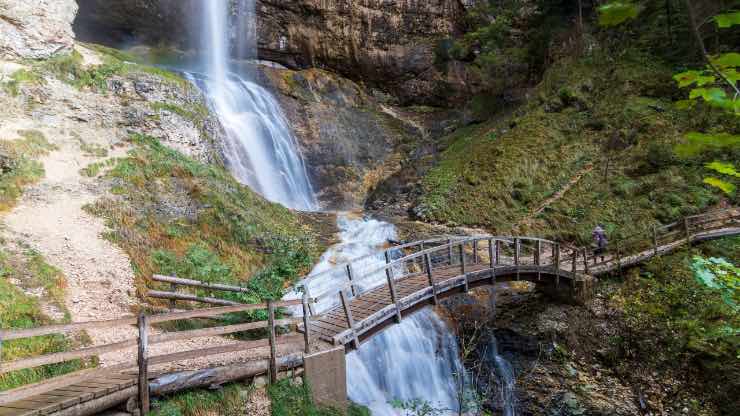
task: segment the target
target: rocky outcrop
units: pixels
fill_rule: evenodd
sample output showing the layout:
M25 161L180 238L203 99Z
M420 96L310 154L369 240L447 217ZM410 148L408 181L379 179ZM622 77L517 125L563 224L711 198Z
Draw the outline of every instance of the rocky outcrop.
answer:
M460 33L465 9L460 0L409 0L399 1L377 0L256 0L259 57L278 62L292 69L324 68L391 93L399 102L447 105L451 101L460 101L479 88L480 81L477 74L461 63L449 64L442 68L435 65L435 48L444 39ZM153 45L166 44L186 49L194 45L193 39L199 32L198 21L192 19L194 2L186 0L120 0L113 9L106 0L79 0L80 12L75 24L75 30L83 40L108 43L137 42Z
M402 119L396 118L355 82L323 70L313 69L298 71L263 67L261 71L265 83L272 85L297 137L308 168L310 177L315 189L321 189L318 197L323 207L331 209L351 209L361 206L369 191L381 181L400 168L398 164L404 143L408 143L420 134L418 128Z
M78 9L76 0L0 0L0 58L7 59L45 59L60 53L70 52L74 44L74 34L71 26Z

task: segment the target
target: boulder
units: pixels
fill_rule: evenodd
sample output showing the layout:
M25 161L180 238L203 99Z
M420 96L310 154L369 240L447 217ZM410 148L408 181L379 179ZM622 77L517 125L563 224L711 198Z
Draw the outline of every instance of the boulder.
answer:
M72 24L78 9L77 3L73 0L0 0L0 59L47 59L57 54L70 52L74 45L74 34L72 28Z

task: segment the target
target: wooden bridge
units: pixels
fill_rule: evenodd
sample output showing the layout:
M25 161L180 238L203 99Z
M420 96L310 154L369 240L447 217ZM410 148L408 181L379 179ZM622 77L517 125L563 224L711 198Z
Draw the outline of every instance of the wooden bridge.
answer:
M177 292L177 286L195 287L202 291L245 292L244 288L156 275L152 281L170 285L171 291L151 290L149 297L170 299L172 308L184 300L224 306L98 322L77 323L36 328L0 331L0 342L54 334L67 334L92 329L137 325L139 336L122 342L0 363L0 374L78 359L86 359L114 351L136 348L136 360L105 367L89 369L0 393L0 415L89 415L124 404L129 412L147 414L150 396L170 393L184 388L205 387L268 373L273 382L281 371L302 366L304 354L337 345L358 348L361 342L420 306L437 302L444 296L501 281L526 280L581 298L587 298L593 277L621 269L676 250L697 241L740 234L740 210L733 208L690 217L628 238L613 239L611 254L597 259L589 250L573 248L557 242L538 238L484 236L436 239L404 244L303 279L299 285L299 299L255 305L244 305L216 298ZM223 316L255 311L266 311L267 320L156 334L151 332L152 324ZM158 355L151 354L150 346L162 343L223 335L239 335L239 340L203 348ZM173 373L169 369L151 371L153 367L200 357L244 354L254 352L226 366ZM277 319L281 309L289 308L301 317ZM314 292L327 281L332 283L318 294Z

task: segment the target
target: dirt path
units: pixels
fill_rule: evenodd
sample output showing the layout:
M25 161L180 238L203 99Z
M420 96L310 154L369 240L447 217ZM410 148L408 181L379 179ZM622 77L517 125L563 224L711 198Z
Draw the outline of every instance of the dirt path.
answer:
M557 192L553 195L541 203L537 208L532 211L523 219L517 224L517 227L530 223L535 217L541 213L548 207L564 197L564 196L573 186L577 185L584 176L592 171L595 167L591 164L588 164L573 177L572 177L570 181Z

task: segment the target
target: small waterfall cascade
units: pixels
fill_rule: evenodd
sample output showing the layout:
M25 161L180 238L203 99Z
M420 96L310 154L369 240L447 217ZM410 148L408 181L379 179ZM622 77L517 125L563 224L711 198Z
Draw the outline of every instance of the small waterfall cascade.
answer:
M516 411L517 401L515 391L515 382L516 380L514 371L510 363L503 357L499 353L498 342L494 334L490 333L484 359L488 362L488 366L496 369L495 375L499 382L500 388L499 394L503 409L503 416L516 416Z
M269 91L248 79L248 71L239 71L230 63L232 54L243 59L256 58L256 29L254 0L240 0L234 3L227 0L198 1L200 25L203 31L200 35L202 55L199 71L186 73L191 81L204 91L210 105L224 127L226 136L224 153L230 168L235 177L270 200L295 209L310 211L317 210L318 206L297 142L278 102ZM230 15L236 13L235 35L230 30Z
M394 407L393 402L421 401L445 414L457 414L460 377L465 377L465 371L461 360L455 335L430 307L403 318L402 322L387 329L366 342L347 357L347 373L349 398L355 402L369 407L374 416L393 416L405 414L405 410ZM375 269L386 262L383 252L389 240L397 239L397 231L392 224L371 219L365 219L348 214L343 214L338 217L341 241L326 252L310 275L319 275L308 283L312 297L324 293L345 282L347 278L344 269L335 267L351 260L356 271ZM370 288L386 283L385 272L368 277L357 284L363 288ZM329 298L315 307L318 313L336 305L336 300ZM286 299L300 298L300 293L293 292L286 295ZM393 254L392 259L402 256L401 252Z

